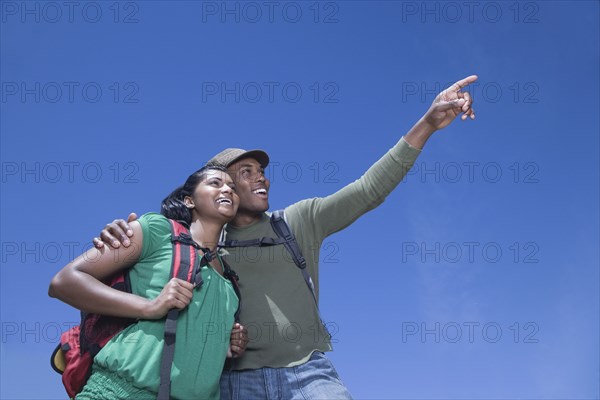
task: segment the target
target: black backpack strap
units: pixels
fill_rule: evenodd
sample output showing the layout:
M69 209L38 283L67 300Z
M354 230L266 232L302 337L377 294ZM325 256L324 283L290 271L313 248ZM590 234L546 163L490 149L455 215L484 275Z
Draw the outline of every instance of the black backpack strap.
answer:
M241 303L242 299L238 281L239 279L238 275L222 257L219 257L224 267L223 276L231 281L234 291L238 298L238 307L234 315L235 322L240 322L239 316L241 307Z
M301 252L300 248L294 235L285 220L283 210L277 210L271 214L271 224L275 232L279 237L284 239L284 245L290 254L291 254L295 264L300 268L305 281L311 292L315 302L318 305L313 282L306 268L306 262Z
M203 265L212 259L212 253L205 249L201 248L197 243L193 241L189 232L183 225L178 222L173 220L169 220L171 227L171 237L173 253L171 271L169 280L175 277L193 283L199 288L203 283L200 271L202 265ZM164 345L160 368L160 384L157 399L162 400L166 400L170 399L171 380L170 378L175 349L176 333L177 321L180 311L179 309L171 309L167 314L164 331ZM197 249L202 249L205 255L200 258L197 253Z
M271 214L271 224L278 237L285 239L284 245L292 257L295 263L301 271L305 281L312 294L321 322L326 332L331 336L327 326L321 317L316 296L313 282L306 268L306 261L303 256L294 234L292 232L285 220L284 210L277 210Z
M283 244L285 243L285 239L281 237L275 238L265 237L261 237L263 238L248 240L228 240L219 243L219 247L227 248L236 247L260 247L276 245Z
M285 220L284 210L277 210L272 213L270 220L271 225L278 238L261 237L263 238L248 240L227 240L219 242L218 247L228 248L229 247L258 247L283 244L291 255L294 262L300 270L307 285L311 293L318 311L318 303L313 282L306 268L306 261L302 254L301 250L294 235ZM321 321L327 331L325 323Z

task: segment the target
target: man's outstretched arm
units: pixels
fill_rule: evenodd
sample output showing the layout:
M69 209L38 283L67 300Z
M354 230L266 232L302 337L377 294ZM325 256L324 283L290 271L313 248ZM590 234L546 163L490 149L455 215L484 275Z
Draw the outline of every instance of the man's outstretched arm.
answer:
M472 75L455 83L437 95L430 107L427 111L402 139L379 160L367 170L362 177L331 195L323 198L308 199L295 204L286 209L286 215L289 215L289 221L304 221L302 230L292 226L296 233L302 232L309 236L298 239L314 245L319 243L327 236L344 228L368 211L378 206L402 180L413 165L420 151L433 133L447 126L462 113L461 120L476 118L472 106L472 100L469 93L460 91L465 87L476 80L478 76Z
M319 242L326 236L347 226L363 214L379 205L385 198L401 181L412 166L420 150L434 133L450 124L462 112L461 120L476 118L472 106L472 100L468 92L461 92L462 89L477 80L477 75L471 75L455 83L437 95L429 109L401 140L365 173L361 178L329 196L311 201L309 207L293 207L289 212L301 212L303 217L307 212L310 220L320 222L313 225L317 231L309 233L317 236L311 238L311 243ZM105 243L110 243L112 247L117 248L122 244L128 248L132 232L127 224L138 217L131 213L127 222L121 219L113 221L102 230L100 238L94 238L94 243L97 248L103 247Z

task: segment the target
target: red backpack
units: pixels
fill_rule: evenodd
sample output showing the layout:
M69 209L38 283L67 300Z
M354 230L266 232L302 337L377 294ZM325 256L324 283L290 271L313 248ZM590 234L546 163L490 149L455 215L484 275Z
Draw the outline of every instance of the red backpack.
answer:
M82 312L80 325L62 333L60 342L52 354L51 363L53 369L62 375L62 381L69 397L73 398L82 390L91 374L92 365L94 357L114 336L130 325L136 322L136 319L114 317L97 314L87 314ZM214 254L207 249L201 248L192 238L187 228L177 221L169 220L171 227L171 240L173 248L173 254L171 270L169 280L174 277L194 283L198 290L203 284L200 269L214 258ZM170 378L171 368L174 356L177 320L180 310L172 309L167 314L165 324L164 344L160 370L160 383L158 399L169 399L171 382ZM128 271L122 271L105 283L118 290L131 293L131 286ZM241 302L237 275L224 260L224 276L230 280L237 295ZM239 322L239 304L234 319ZM202 250L204 254L200 259L196 249Z

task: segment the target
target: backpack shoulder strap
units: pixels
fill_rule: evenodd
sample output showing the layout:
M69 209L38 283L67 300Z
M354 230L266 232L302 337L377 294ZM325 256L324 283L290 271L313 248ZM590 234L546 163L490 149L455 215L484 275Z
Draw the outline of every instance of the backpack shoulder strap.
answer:
M306 269L306 262L301 252L300 248L294 235L285 220L284 210L277 210L272 213L270 222L275 232L279 238L283 239L283 243L292 256L295 264L301 269Z
M219 242L218 246L223 248L242 247L260 247L276 245L283 244L285 243L285 239L278 237L279 238L261 237L262 238L247 240L227 240Z
M203 249L193 240L187 228L177 221L169 219L171 230L171 239L173 252L171 270L169 280L175 277L195 284L197 288L203 284L200 271L201 260L197 253L197 249L202 249L207 256L201 259L209 258L211 253L207 249ZM160 384L157 398L161 400L170 398L171 380L170 378L175 348L177 320L179 315L180 309L171 309L167 314L164 332L164 344L160 368Z
M234 291L238 298L238 307L234 315L235 322L240 322L239 313L240 315L242 296L241 298L241 293L239 288L239 284L238 282L239 278L237 274L230 266L223 257L219 257L224 267L223 276L231 281Z
M285 239L284 245L292 257L295 263L299 268L315 302L315 305L319 314L319 318L325 330L331 338L331 334L321 316L313 282L306 268L306 261L303 256L294 234L285 220L284 210L277 210L271 214L271 224L278 237Z
M313 282L306 268L306 261L303 256L295 236L292 232L285 220L284 210L277 210L272 213L271 218L271 224L278 237L284 239L284 245L292 257L295 263L300 269L305 281L311 292L316 304L318 304L316 296Z

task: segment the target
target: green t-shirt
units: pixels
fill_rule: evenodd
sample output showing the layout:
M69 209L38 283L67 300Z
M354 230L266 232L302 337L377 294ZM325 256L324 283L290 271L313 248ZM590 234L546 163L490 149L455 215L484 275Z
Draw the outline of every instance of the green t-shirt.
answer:
M219 381L230 340L230 334L239 301L230 282L210 267L204 267L202 271L203 285L200 290L194 290L192 301L180 314L178 320L174 360L171 373L171 398L182 399L200 398L205 399L219 399ZM160 380L159 372L164 340L164 318L160 320L141 320L127 328L115 337L95 356L95 366L116 373L134 386L157 392ZM169 279L172 251L170 226L168 220L160 214L150 213L139 218L143 234L143 246L140 259L130 270L132 293L150 299L157 297Z
M240 318L248 330L249 342L245 354L242 358L234 360L233 369L253 369L265 367L289 367L304 363L315 350L328 351L332 349L329 336L321 323L315 302L302 274L283 245L264 247L244 247L227 249L226 259L238 274L242 299ZM419 151L402 139L359 179L327 197L306 199L285 208L286 221L295 235L307 265L307 270L313 280L317 297L319 293L319 256L321 244L326 237L346 227L362 215L382 203L387 195L400 183L417 158ZM226 240L248 240L263 237L276 237L270 223L270 213L264 213L258 222L242 227L226 225ZM352 297L356 288L343 288ZM345 271L341 273L357 273L352 271ZM331 330L333 335L335 328L333 324Z

